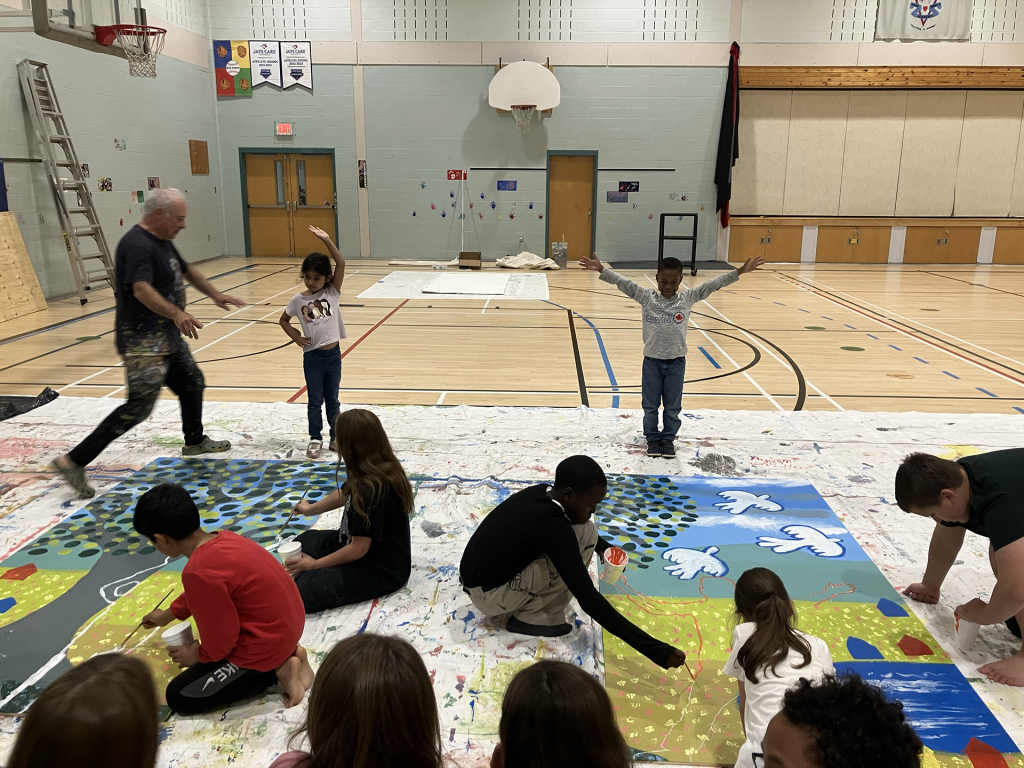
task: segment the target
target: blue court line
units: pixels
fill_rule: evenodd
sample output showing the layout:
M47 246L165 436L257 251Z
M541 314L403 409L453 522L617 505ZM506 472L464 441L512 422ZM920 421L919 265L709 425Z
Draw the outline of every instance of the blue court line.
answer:
M961 377L955 375L947 371L943 370L942 372L947 375L955 379L960 379Z
M989 391L979 387L976 387L977 390L989 396L994 398L998 398L998 395L995 394Z
M924 364L930 364L929 362L919 357L915 356L912 358Z
M867 337L877 340L880 338L869 333L865 335L869 336Z
M582 320L592 329L595 334L600 353L601 353L608 378L613 392L618 392L618 385L601 335L597 327L586 317L574 311L574 315ZM619 408L620 397L617 394L612 397L612 408ZM543 300L547 303L564 310L568 310L568 308L548 300Z
M777 302L772 302L775 304L781 306L787 306L783 303L779 302L775 301Z
M902 349L892 344L889 344L890 347L898 351L902 351Z
M801 308L798 308L798 312L799 311L807 313L811 313L809 311Z
M848 324L844 324L844 326L851 329L856 330L856 327L853 326Z
M750 296L748 297L754 299L758 300L762 300L761 297L755 296Z
M712 356L708 353L706 349L700 346L698 348L712 365L717 369L721 369L721 367Z
M832 318L825 316L819 316L825 319L830 321L834 321L833 318Z
M1015 410L1023 414L1024 414L1024 408L1013 406L1014 410Z

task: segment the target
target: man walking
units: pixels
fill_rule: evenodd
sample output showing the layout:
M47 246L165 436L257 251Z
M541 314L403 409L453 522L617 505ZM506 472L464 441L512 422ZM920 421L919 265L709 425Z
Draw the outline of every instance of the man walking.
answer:
M188 456L229 450L230 442L211 440L202 429L202 401L205 382L182 335L196 339L203 324L186 311L184 277L192 286L212 299L222 309L245 306L245 302L217 291L201 273L182 259L171 242L185 226L187 205L179 189L152 189L144 205L142 220L120 239L115 253L116 301L116 345L126 371L128 400L112 412L89 436L67 454L54 459L53 466L83 498L96 494L85 478L85 469L110 443L149 417L164 384L179 398L185 443L181 453Z

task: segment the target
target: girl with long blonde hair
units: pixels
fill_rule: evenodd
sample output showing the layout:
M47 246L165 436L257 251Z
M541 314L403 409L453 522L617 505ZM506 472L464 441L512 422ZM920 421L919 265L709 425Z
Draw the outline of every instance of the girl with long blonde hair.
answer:
M406 584L411 573L410 518L413 511L413 489L400 462L395 455L380 420L371 411L353 408L338 415L335 432L339 450L339 470L343 461L347 478L337 491L313 503L302 501L295 508L296 514L317 515L343 506L344 510L339 531L308 530L295 539L302 544L302 555L287 562L284 566L295 579L307 613L373 599L395 592Z

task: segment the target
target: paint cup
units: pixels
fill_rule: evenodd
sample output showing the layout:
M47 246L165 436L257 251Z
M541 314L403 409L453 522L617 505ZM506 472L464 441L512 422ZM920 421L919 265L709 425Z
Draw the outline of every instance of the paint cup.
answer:
M955 631L958 648L962 651L969 651L973 646L979 633L981 625L973 622L967 621L962 619L954 612Z
M610 547L603 553L603 560L602 579L609 584L615 584L621 577L628 562L628 554L623 550L616 547Z
M161 638L167 647L171 647L191 645L194 641L194 637L190 622L184 622L173 627L163 632Z
M296 559L302 555L302 546L300 542L294 540L290 540L281 544L277 550L277 556L283 564L291 560Z

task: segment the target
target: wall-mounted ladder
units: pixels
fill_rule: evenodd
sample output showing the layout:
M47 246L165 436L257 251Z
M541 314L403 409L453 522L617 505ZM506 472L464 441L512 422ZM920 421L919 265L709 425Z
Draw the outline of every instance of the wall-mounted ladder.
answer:
M87 302L86 292L99 282L106 282L116 291L114 271L109 249L82 168L79 162L63 115L46 64L25 59L18 64L19 79L29 111L56 208L79 297L82 304ZM74 203L69 205L67 194L75 194ZM57 148L63 151L63 159L58 155ZM89 251L83 253L83 243Z

